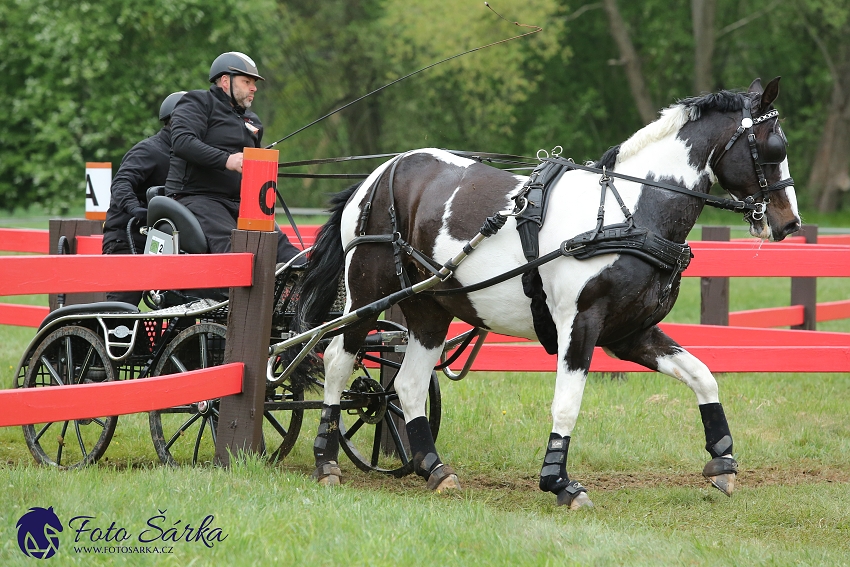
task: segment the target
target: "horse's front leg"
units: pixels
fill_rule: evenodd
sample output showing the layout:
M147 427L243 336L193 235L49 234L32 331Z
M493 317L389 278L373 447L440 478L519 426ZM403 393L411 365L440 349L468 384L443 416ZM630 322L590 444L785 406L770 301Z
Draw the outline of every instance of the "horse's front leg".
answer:
M540 476L539 486L541 490L551 492L557 495L557 505L565 505L573 509L593 506L585 488L578 482L569 478L567 471L567 459L572 431L575 426L580 409L585 384L597 333L591 327L583 325L578 320L568 334L559 329L559 336L570 336L569 341L560 340L558 354L559 360L552 409L553 427L549 439Z
M723 408L719 401L717 383L707 366L679 345L656 326L653 326L609 347L610 351L619 358L635 362L678 379L690 387L696 396L704 428L706 443L705 447L712 458L703 469L703 475L717 488L730 497L734 491L738 464L733 457L733 441Z

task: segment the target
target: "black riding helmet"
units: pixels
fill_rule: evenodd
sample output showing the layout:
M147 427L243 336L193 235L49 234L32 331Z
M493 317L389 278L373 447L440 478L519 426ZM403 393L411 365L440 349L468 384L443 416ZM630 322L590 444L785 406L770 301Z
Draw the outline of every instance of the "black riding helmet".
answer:
M159 112L159 121L165 122L171 115L175 107L178 102L187 91L179 91L170 94L162 102Z
M221 54L213 61L210 69L209 80L212 84L221 76L227 74L230 78L230 90L229 94L232 105L237 109L241 108L238 104L233 93L233 75L242 75L251 77L257 80L264 80L264 78L258 74L258 70L253 60L243 53L234 51Z
M243 75L252 77L258 80L265 80L259 75L257 67L253 60L243 53L234 51L221 54L212 63L209 74L209 80L211 84L219 77L225 74L234 75Z

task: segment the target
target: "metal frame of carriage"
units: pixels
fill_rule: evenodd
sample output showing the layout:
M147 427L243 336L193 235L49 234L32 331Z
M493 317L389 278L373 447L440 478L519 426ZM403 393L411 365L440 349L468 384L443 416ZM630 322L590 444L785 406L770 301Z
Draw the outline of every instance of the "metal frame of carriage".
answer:
M142 312L128 303L104 302L60 307L45 318L15 370L16 387L39 387L146 378L223 364L229 300L195 297L179 292L146 292L145 303L170 297L183 298L183 303ZM381 319L362 347L360 363L342 401L341 446L359 469L402 476L413 471L404 428L404 416L392 383L404 352L408 333L401 324ZM286 348L275 348L280 341L294 345L316 336L316 331L299 334L290 331L304 266L294 267L309 252L309 248L285 264L278 265L275 274L274 309L264 412L264 450L270 461L280 461L292 450L301 428L304 410L321 409L322 399L306 399L311 390L322 389L321 353L324 334L296 355ZM215 399L149 412L150 435L161 462L172 465L212 462L214 453L219 400ZM103 457L116 429L118 415L22 426L26 442L37 463L73 469L91 464ZM162 217L148 224L166 229L178 243L180 234L195 231L180 203L156 196L174 220ZM441 417L439 381L433 372L426 409L433 434L437 438ZM485 334L472 330L446 342L446 350L465 349L476 335L480 344ZM462 370L456 375L449 367L460 351L439 367L451 379L460 379L468 373L476 348ZM331 315L337 315L331 326L338 329L340 320L348 323L354 318L341 316L344 294L342 287Z

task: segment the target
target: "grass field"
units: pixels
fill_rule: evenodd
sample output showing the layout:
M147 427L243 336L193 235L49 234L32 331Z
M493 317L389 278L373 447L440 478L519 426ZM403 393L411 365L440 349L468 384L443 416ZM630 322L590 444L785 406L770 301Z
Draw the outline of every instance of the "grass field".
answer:
M570 454L570 474L588 487L596 509L576 513L554 507L554 497L537 489L537 479L550 426L549 409L555 377L547 374L476 373L457 383L442 379L443 421L437 445L444 460L457 469L465 490L448 496L429 493L419 477L396 479L362 473L341 455L346 484L336 490L319 487L309 478L318 412L308 412L297 446L281 465L271 466L256 458L244 459L228 470L206 467L171 469L159 465L150 438L147 414L122 416L105 457L98 465L79 471L60 471L34 466L19 428L0 428L0 565L32 565L18 549L15 524L29 507L53 507L65 526L58 555L50 560L59 565L208 565L237 564L306 565L850 565L850 422L847 418L850 374L725 374L717 377L741 468L738 491L731 500L707 485L699 473L708 458L694 396L685 386L663 375L635 373L620 381L604 375L590 375ZM788 279L732 280L732 310L788 305ZM35 330L0 326L0 386L10 387L12 370ZM130 536L126 542L100 541L96 544L119 548L117 553L76 552L74 547L92 546L91 532L74 533L71 518L90 515L89 526ZM688 279L669 321L698 322L699 281ZM819 302L850 298L850 282L820 279ZM208 515L223 541L186 541L184 526L198 527ZM850 320L820 325L821 329L850 332ZM172 554L130 553L148 546L171 547ZM7 301L47 304L44 297L2 298ZM142 545L137 539L142 533L164 536Z

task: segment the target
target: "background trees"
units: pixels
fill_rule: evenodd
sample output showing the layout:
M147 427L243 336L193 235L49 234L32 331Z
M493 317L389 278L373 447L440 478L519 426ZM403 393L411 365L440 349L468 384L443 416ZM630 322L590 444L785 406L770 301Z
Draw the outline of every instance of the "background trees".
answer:
M790 143L789 155L803 208L839 209L850 183L850 9L844 0L697 0L675 3L664 1L495 0L491 4L508 19L543 26L544 32L455 59L368 98L277 146L284 160L400 151L429 146L524 154L559 145L576 160L593 159L655 117L659 109L700 91L744 88L756 77L784 76L778 105ZM527 31L500 20L477 0L260 0L248 3L226 0L211 4L200 0L101 0L96 3L63 3L56 0L15 0L0 5L0 80L8 100L6 120L0 122L0 209L38 203L56 212L83 201L82 174L84 161L112 161L116 167L128 147L157 130L156 111L163 97L174 90L205 88L209 62L222 51L241 50L253 56L266 78L255 105L266 126L267 144L332 110L411 71L464 50ZM289 179L280 184L292 206L322 206L327 193L341 188L339 183ZM332 168L334 172L368 170L362 163Z

